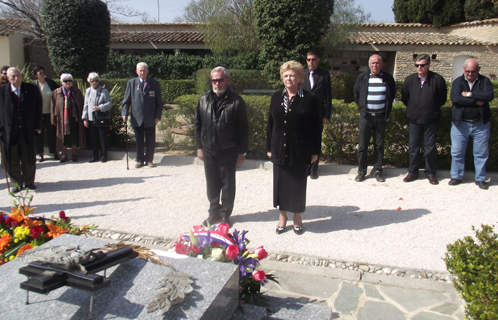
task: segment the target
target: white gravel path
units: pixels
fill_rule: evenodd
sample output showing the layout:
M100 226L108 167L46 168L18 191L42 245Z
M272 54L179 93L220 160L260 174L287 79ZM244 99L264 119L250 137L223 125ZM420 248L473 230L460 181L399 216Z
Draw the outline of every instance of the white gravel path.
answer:
M480 190L471 179L456 187L447 186L448 178L443 178L437 186L430 185L425 178L408 184L402 182L402 176L388 177L385 183L378 183L373 178L361 183L354 182L355 175L334 173L334 166L321 167L319 179L308 181L307 208L303 215L305 233L299 237L290 230L279 236L275 232L279 212L272 207L272 171L267 169L250 169L246 166L237 171L237 191L235 208L231 218L235 228L248 230L253 247L264 245L268 252L294 254L346 261L439 271L445 271L444 256L447 244L467 235L473 235L471 225L496 224L498 215L498 186L491 184L489 191ZM56 216L61 209L78 225L95 224L104 229L155 236L173 239L193 225L201 223L207 216L208 202L206 196L203 165L173 163L171 156L156 155L157 167L136 169L130 159L130 170L126 170L125 160L111 160L106 163L88 163L89 159L80 157L80 162L63 164L49 160L37 165L36 186L32 206L37 207L35 214L47 217ZM1 172L0 211L9 212L12 200L6 191L6 182ZM191 157L182 157L192 162Z

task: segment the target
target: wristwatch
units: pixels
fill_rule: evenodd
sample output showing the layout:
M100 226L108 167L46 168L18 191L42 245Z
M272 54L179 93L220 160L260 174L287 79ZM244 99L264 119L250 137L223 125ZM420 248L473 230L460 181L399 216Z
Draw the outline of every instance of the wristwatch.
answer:
M471 97L471 92L468 92L466 95L466 97Z

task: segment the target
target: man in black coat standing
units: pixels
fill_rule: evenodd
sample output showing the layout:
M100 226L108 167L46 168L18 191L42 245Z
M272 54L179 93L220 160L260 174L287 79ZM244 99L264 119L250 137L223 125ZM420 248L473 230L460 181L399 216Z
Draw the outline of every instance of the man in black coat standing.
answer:
M153 161L155 145L155 127L161 118L163 103L161 97L161 89L159 84L155 79L148 77L148 67L146 63L142 62L137 64L136 71L138 77L128 81L121 109L123 120L126 124L131 106L131 124L134 128L136 143L136 168L141 168L145 164L149 167L155 167ZM144 154L144 145L146 150Z
M331 86L330 73L318 67L320 59L318 55L315 51L312 50L307 53L307 61L308 69L305 69L305 74L302 85L305 91L309 91L317 97L321 123L321 133L323 130L323 126L327 123L330 118L331 112L331 101L332 103ZM319 159L311 164L310 171L310 175L311 179L318 179L318 167Z
M13 194L19 192L21 188L26 187L32 190L37 189L34 184L36 168L35 134L41 134L42 118L42 100L41 95L37 87L31 84L22 82L21 72L18 68L12 67L7 70L7 74L10 84L5 85L0 88L0 131L2 152L4 156L3 162L12 182L16 185L12 190Z
M407 77L404 82L402 90L402 102L407 106L407 114L409 121L409 162L408 175L402 180L405 182L411 182L417 180L419 172L420 152L422 136L424 140L425 162L425 168L424 172L430 184L437 185L438 181L435 176L436 154L436 142L441 105L444 105L447 99L447 89L445 80L442 76L429 70L430 66L430 58L428 54L421 54L416 57L415 65L417 72Z

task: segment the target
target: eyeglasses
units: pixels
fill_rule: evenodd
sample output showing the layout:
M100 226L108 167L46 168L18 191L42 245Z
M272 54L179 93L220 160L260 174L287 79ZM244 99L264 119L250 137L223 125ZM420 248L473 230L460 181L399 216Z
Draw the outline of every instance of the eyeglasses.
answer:
M306 59L307 62L312 62L317 60L317 58L314 58L310 59Z
M424 67L428 65L429 64L415 64L416 69L417 68L420 67Z
M474 74L479 72L476 70L464 70L465 74L466 73Z
M93 80L89 81L92 83L97 83L100 81L97 79Z
M211 81L213 84L218 83L220 84L224 82L226 80L222 78L220 79L211 79Z
M72 83L72 80L65 80L62 82L67 83Z

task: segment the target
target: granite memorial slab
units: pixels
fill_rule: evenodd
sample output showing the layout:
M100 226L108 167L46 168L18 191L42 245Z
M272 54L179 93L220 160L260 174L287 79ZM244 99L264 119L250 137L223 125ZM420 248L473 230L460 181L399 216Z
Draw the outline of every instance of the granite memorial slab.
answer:
M230 319L238 306L239 277L237 265L217 262L181 256L182 258L160 257L162 261L179 271L192 275L194 291L186 296L183 302L173 306L165 313L160 310L147 314L147 305L156 298L158 282L171 272L170 268L139 259L132 259L106 270L106 279L110 280L110 285L93 294L92 319L204 319L209 320ZM64 286L44 294L30 293L28 306L26 302L26 291L19 286L28 279L18 271L27 265L17 259L0 266L0 319L54 319L88 319L90 315L90 304L92 293L86 291ZM103 247L107 244L105 241L92 239L65 234L43 245L64 245L75 244L86 250Z

